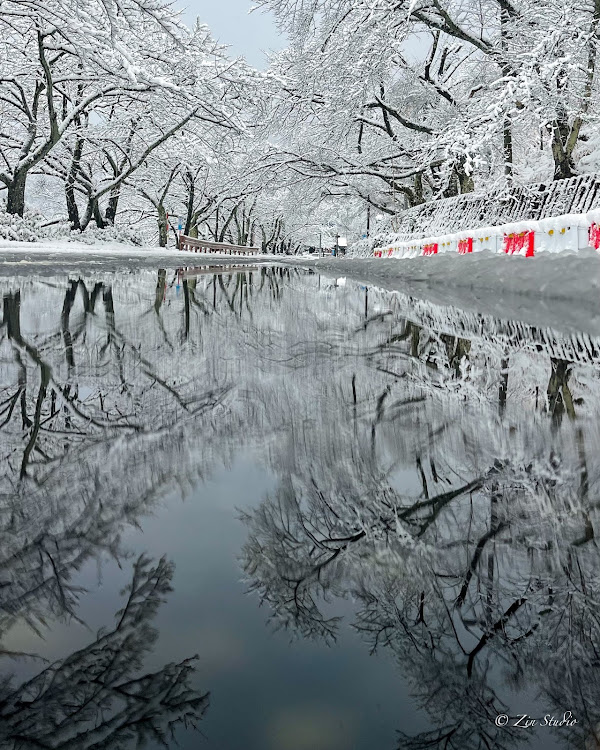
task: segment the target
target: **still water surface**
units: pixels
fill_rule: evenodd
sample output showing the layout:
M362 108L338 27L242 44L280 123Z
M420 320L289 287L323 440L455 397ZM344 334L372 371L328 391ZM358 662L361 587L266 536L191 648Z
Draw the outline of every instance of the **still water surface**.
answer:
M242 269L160 269L25 273L0 280L4 311L0 333L0 748L87 748L168 747L261 750L389 750L600 747L600 587L597 542L600 392L600 340L478 315L287 267ZM577 721L573 726L543 727L545 714L560 720L568 710ZM519 714L537 719L537 726L513 727ZM497 726L496 717L507 714L508 726Z

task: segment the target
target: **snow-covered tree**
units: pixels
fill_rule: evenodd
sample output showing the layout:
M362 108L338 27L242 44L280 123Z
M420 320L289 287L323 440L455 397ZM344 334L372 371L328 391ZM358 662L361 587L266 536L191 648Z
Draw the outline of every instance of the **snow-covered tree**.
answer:
M290 39L290 47L273 59L273 74L282 87L272 106L277 130L284 122L283 135L273 139L275 160L304 178L313 178L341 198L353 195L390 215L424 200L498 186L514 180L525 181L568 178L592 162L598 86L596 72L599 15L597 4L544 0L542 4L528 0L408 0L404 2L348 0L341 1L263 0L258 4L273 11Z

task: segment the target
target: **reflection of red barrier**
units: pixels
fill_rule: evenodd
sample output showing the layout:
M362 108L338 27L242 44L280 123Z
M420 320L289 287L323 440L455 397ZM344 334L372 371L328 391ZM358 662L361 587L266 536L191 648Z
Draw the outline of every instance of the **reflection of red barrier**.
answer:
M589 242L590 246L597 250L600 249L600 225L593 222L589 228Z
M432 243L424 246L423 251L423 255L430 255L437 254L438 252L438 243Z
M504 235L504 252L507 254L520 254L525 247L525 257L534 257L534 231L526 231L526 232Z
M473 253L473 237L468 238L459 240L458 245L458 253L461 254Z

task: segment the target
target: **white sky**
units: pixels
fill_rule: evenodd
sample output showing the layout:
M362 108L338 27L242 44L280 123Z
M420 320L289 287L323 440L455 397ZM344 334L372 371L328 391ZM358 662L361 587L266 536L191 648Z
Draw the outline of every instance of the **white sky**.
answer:
M285 38L280 35L271 16L257 9L249 15L249 11L253 4L250 0L178 0L177 5L185 9L182 20L188 25L192 25L196 17L209 26L214 37L220 42L229 46L231 57L244 56L253 67L262 68L266 67L266 58L264 52L280 49L285 46Z

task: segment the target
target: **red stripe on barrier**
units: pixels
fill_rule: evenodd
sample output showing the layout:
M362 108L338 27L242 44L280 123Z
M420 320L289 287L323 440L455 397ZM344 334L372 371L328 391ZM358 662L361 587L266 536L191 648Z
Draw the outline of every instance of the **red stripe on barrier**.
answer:
M600 249L600 225L593 222L589 228L588 238L590 246L597 250Z
M458 245L458 253L461 254L473 253L473 237L468 238L459 240Z
M423 255L430 255L437 254L438 252L438 243L430 243L432 244L425 245L423 249Z
M520 254L523 249L525 249L525 257L534 257L534 245L535 231L526 231L526 232L504 235L504 252L507 254Z

